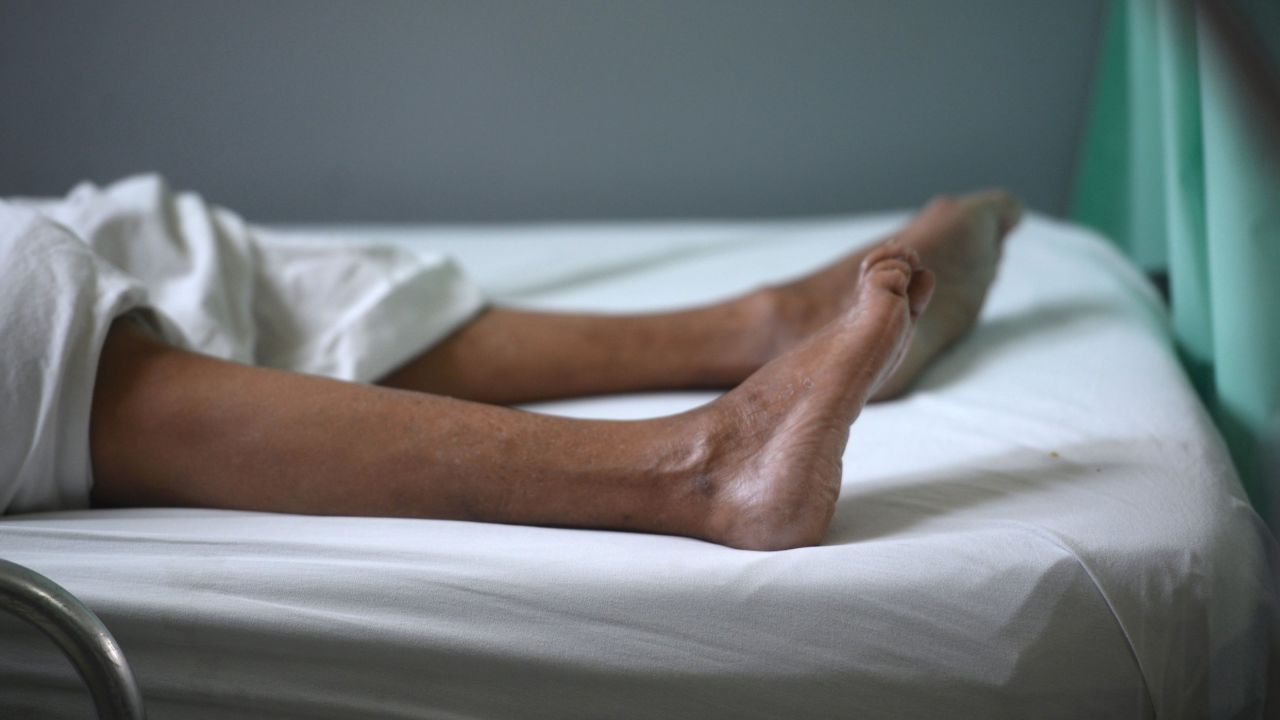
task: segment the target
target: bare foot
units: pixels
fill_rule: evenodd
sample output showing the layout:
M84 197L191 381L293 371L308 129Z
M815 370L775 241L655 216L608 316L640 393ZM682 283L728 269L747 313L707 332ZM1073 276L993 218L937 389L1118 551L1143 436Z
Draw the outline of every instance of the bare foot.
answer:
M890 239L918 253L924 268L934 272L937 286L927 312L921 317L915 339L896 372L876 392L871 400L889 399L904 392L931 360L969 331L974 325L996 271L1004 238L1020 219L1021 209L1016 199L1002 191L986 191L954 198L936 198ZM864 248L810 275L790 283L760 291L751 300L768 306L774 330L764 357L774 357L791 349L845 311L859 299L858 285L860 264L871 249Z
M695 482L711 499L711 519L706 539L739 548L769 550L816 545L821 541L831 520L842 479L842 459L851 426L867 400L888 379L906 355L915 322L928 304L934 281L915 252L891 241L869 251L858 265L854 295L840 316L781 356L767 364L730 393L696 412L706 456Z

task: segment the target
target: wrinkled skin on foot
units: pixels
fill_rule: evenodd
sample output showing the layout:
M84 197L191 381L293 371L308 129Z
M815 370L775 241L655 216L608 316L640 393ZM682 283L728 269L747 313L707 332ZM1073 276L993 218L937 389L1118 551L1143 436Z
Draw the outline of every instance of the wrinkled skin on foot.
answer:
M832 517L842 478L842 459L852 425L867 400L888 380L907 354L914 327L926 308L935 283L932 274L922 268L918 254L892 241L870 251L858 264L855 291L841 314L764 367L721 399L697 411L705 463L695 480L714 497L707 539L741 549L774 550L816 545L822 540Z
M917 253L923 268L931 271L937 283L928 310L922 315L913 344L892 377L880 386L873 400L889 399L906 391L931 360L966 334L974 326L996 272L1004 239L1021 218L1021 208L1016 199L1002 191L985 191L955 198L943 197L932 200L901 230L892 236L891 240ZM861 263L868 251L858 251L800 280L760 291L763 302L770 308L772 335L765 355L772 358L791 349L843 313L857 301Z

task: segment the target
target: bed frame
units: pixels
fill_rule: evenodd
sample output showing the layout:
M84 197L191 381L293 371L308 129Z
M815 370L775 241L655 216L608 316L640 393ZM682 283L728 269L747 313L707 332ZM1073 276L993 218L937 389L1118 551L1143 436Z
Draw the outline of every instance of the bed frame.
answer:
M140 692L123 652L107 628L95 614L68 591L44 576L16 563L0 559L0 609L13 614L32 624L57 644L89 688L98 716L110 720L142 720L146 717Z

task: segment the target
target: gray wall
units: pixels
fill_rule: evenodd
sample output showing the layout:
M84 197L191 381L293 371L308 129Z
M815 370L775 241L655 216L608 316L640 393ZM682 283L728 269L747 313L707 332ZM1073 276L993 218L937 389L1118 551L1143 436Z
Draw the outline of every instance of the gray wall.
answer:
M81 177L101 181L152 168L260 221L396 221L681 216L759 216L834 212L914 205L935 191L1004 183L1045 211L1064 209L1100 30L1103 0L741 0L362 2L241 0L233 2L0 0L0 194L60 194Z

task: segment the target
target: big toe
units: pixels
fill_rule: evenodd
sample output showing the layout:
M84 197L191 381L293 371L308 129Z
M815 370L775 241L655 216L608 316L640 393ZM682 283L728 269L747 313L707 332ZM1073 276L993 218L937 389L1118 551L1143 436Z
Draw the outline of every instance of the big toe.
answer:
M911 317L913 321L919 318L926 308L932 296L936 283L935 275L928 269L922 268L913 273L911 280L907 289L907 296Z
M978 212L990 212L997 225L998 233L1002 236L1006 235L1019 223L1023 212L1021 203L1016 196L1003 189L992 189L973 193L964 197L962 202Z
M864 258L861 269L862 278L858 285L864 292L879 293L889 293L908 299L913 278L921 268L921 261L915 250L893 242L888 242L875 249Z

